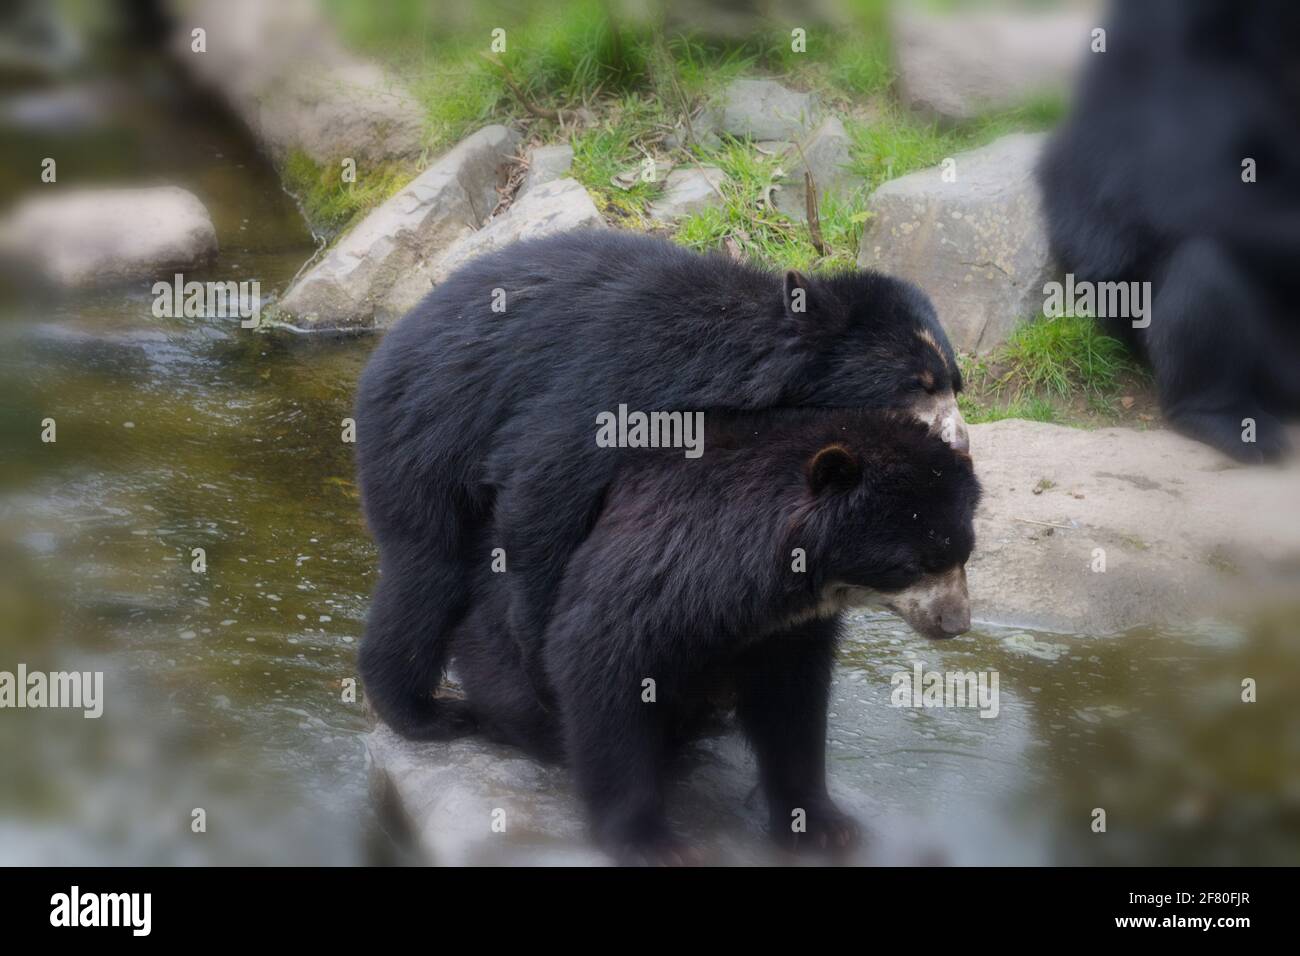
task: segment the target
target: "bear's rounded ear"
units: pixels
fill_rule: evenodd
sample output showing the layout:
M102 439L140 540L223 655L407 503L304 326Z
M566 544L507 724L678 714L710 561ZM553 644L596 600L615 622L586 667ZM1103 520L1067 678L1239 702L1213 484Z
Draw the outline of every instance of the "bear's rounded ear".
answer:
M784 283L784 303L787 314L796 319L805 319L811 310L810 294L811 284L807 276L796 270L790 270L785 274Z
M811 491L815 494L820 494L827 489L838 490L853 486L859 479L861 470L858 460L844 444L834 443L822 448L810 459L806 467L806 476Z

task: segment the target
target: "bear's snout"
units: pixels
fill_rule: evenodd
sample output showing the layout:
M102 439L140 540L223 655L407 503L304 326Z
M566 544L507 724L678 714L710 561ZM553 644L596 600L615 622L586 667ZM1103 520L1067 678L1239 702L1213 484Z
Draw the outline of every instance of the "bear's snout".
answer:
M925 576L913 586L888 596L886 605L901 617L917 632L931 639L944 639L954 637L969 630L971 621L969 597L964 566L958 565L947 571Z

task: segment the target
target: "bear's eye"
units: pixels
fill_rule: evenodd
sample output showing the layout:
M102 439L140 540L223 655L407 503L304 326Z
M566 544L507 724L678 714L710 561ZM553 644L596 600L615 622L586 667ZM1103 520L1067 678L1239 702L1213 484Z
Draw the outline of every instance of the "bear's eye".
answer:
M934 395L937 389L934 377L927 373L914 379L912 386L913 390L926 392L927 394Z

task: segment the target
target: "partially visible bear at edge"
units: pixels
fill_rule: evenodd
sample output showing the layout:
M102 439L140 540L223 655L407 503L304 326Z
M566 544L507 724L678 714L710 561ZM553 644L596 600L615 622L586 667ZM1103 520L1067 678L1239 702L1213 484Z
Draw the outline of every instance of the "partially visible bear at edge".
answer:
M1253 462L1276 459L1288 449L1281 421L1300 412L1300 5L1294 0L1147 0L1114 4L1106 29L1106 51L1091 53L1072 114L1051 143L1039 168L1053 251L1064 270L1087 282L1152 282L1149 327L1135 330L1127 317L1111 317L1114 331L1134 343L1153 368L1163 410L1173 426L1239 460Z

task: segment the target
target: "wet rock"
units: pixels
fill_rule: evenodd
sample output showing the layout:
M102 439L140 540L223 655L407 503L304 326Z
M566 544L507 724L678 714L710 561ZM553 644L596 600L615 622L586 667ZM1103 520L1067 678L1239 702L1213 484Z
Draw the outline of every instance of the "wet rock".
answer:
M566 773L561 767L540 764L521 754L477 738L466 738L448 743L414 743L401 738L381 724L365 740L375 776L372 784L380 803L400 812L420 854L436 865L548 864L567 865L597 865L606 862L601 853L586 845L584 823L579 807L568 790ZM493 830L494 813L501 823Z
M361 164L418 158L423 144L424 110L401 82L378 65L353 55L343 47L317 4L307 0L290 0L269 4L254 0L173 0L170 4L176 28L171 47L177 60L203 84L217 91L278 162L298 149L320 164L335 164L346 157ZM194 51L192 29L206 30L206 52Z
M1028 421L1006 421L970 427L971 449L984 494L976 522L977 547L967 568L975 620L1073 633L1104 634L1138 625L1188 623L1203 613L1231 614L1236 604L1257 611L1272 598L1293 597L1300 585L1300 522L1295 521L1295 491L1300 485L1300 461L1278 469L1238 467L1209 447L1168 431L1113 428L1090 431ZM1095 570L1098 548L1104 550L1104 571Z
M518 134L500 125L486 127L462 141L441 159L345 234L329 252L289 290L279 305L279 313L300 326L317 329L367 327L405 311L420 296L411 297L416 281L452 244L480 228L498 203L498 187L504 185L519 142Z
M23 270L48 282L69 287L104 285L145 278L167 278L172 270L182 271L207 263L217 254L217 238L210 216L200 200L190 192L173 186L135 189L92 189L61 192L53 187L20 203L0 224L0 256L11 270Z
M947 178L944 165L920 171L885 183L874 192L868 205L872 214L860 243L858 265L902 276L917 283L930 295L956 349L984 352L1002 343L1020 320L1041 314L1044 300L1043 286L1057 272L1051 259L1034 168L1045 139L1040 133L1007 136L979 149L955 155Z
M528 170L521 185L517 199L535 187L561 179L567 175L573 163L573 149L567 145L554 145L535 148L528 155Z
M651 204L648 211L651 218L661 221L670 221L712 206L720 205L722 201L718 191L726 176L719 168L708 166L676 169L667 176L661 197Z
M1100 25L1096 14L1076 7L1043 12L974 10L927 13L913 5L895 7L892 26L899 93L905 106L934 118L951 121L969 120L993 109L1015 107L1037 97L1065 93L1083 57L1088 54L1092 30Z
M584 810L563 767L538 763L517 750L473 737L446 743L417 743L404 740L381 724L366 739L373 774L372 787L381 805L399 812L421 858L438 865L608 865L613 861L590 843ZM677 832L711 864L767 864L787 861L767 841L762 797L749 798L758 777L755 763L738 735L706 738L689 748L673 776L668 795L669 817ZM846 808L863 814L860 799L833 786L832 791ZM506 829L493 831L494 814Z
M714 104L704 113L696 127L696 135L703 135L705 130L712 130L740 138L759 140L800 140L814 128L820 113L820 104L816 95L793 91L772 80L739 79L728 85Z
M852 190L863 185L863 181L848 170L850 139L841 121L833 116L828 118L796 149L791 148L782 153L785 167L788 173L774 199L777 209L794 219L803 220L807 219L805 171L811 171L820 204L829 196L844 197Z

